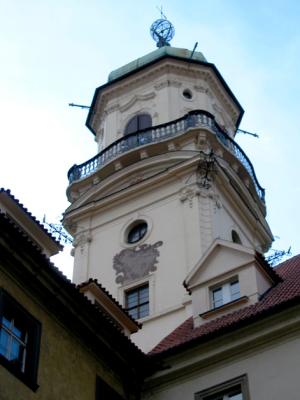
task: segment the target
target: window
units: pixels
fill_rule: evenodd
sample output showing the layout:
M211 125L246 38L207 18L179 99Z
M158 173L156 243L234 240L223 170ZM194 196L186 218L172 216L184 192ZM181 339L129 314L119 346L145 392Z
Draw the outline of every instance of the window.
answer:
M233 230L231 231L232 241L233 243L242 244L242 242L239 235L238 234L235 230Z
M40 333L40 323L33 317L5 291L1 289L0 294L0 312L1 316L0 323L0 363L30 387L31 389L36 390L38 386L36 385Z
M124 133L124 135L128 135L144 129L150 128L152 125L152 120L150 115L148 114L139 114L130 119L130 120L127 124Z
M186 89L182 92L182 93L185 98L189 100L191 100L193 96L192 92L190 91L192 90Z
M144 221L140 221L136 223L129 229L127 236L127 243L132 244L136 243L142 239L145 235L147 232L147 223Z
M140 286L136 288L129 290L125 293L126 309L131 316L135 319L143 318L149 315L149 286L147 283L146 285Z
M107 384L104 380L97 376L96 381L96 400L103 400L101 399L110 400L121 400L124 398L118 394L112 387Z
M236 279L234 280L226 283L221 286L214 288L211 290L212 298L212 307L215 308L221 307L223 305L232 301L236 300L241 297L240 296L240 292L239 281Z
M249 400L249 394L247 376L243 374L243 376L238 377L224 383L215 386L195 394L195 400Z

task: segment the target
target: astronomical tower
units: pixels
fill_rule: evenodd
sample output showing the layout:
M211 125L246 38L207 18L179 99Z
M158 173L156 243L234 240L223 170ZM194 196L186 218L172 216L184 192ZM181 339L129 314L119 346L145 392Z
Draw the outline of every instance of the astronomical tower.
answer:
M98 147L96 156L81 164L73 166L68 173L69 183L67 194L70 204L64 215L64 225L74 238L74 283L80 284L92 278L98 280L128 311L131 316L143 323L143 328L131 337L146 352L189 317L193 316L195 325L202 323L212 301L217 305L219 287L223 288L223 302L227 295L236 308L235 297L237 292L247 295L248 302L255 302L268 283L259 265L258 256L268 250L273 239L266 218L265 192L259 183L250 160L234 139L243 115L243 109L214 64L207 61L202 53L170 46L169 42L174 32L172 25L164 18L153 23L152 34L157 43L157 49L111 72L106 83L96 89L86 123L95 138ZM218 278L221 284L215 287Z

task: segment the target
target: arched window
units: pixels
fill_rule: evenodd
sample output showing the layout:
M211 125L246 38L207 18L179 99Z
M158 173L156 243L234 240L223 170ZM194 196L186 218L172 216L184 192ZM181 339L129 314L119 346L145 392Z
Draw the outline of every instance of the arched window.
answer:
M149 128L152 126L152 119L150 115L148 114L139 114L131 118L126 126L124 133L124 135L127 135L144 129Z
M233 243L242 244L242 242L239 235L238 234L235 230L233 230L231 231L232 241Z

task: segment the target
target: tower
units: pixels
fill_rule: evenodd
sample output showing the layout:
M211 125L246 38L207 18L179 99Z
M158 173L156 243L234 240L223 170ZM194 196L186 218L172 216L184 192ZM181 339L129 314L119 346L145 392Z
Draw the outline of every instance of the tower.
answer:
M158 24L154 28L158 45L158 49L111 72L106 83L96 89L87 120L87 126L95 136L98 147L97 155L82 164L73 166L68 173L69 183L67 194L71 204L64 214L64 225L74 237L74 282L78 284L93 278L98 279L132 316L143 323L143 328L131 338L146 351L150 349L189 316L193 316L196 326L207 320L211 309L227 303L232 307L242 307L244 303L255 302L260 294L271 284L272 278L259 255L270 247L272 235L265 218L266 214L264 191L258 181L250 160L234 139L243 114L243 109L215 66L206 60L202 53L169 46L168 39L163 36L172 31Z

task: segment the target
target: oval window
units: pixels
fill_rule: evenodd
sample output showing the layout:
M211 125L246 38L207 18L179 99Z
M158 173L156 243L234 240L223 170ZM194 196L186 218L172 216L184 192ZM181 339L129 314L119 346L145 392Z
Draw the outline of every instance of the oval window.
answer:
M182 94L183 94L183 95L186 99L191 100L193 96L191 91L189 89L185 89Z
M129 230L127 236L127 243L132 244L136 243L142 239L145 235L147 231L148 227L146 222L142 221L140 221L140 222L136 224L131 228Z

